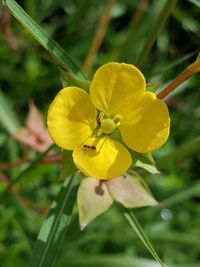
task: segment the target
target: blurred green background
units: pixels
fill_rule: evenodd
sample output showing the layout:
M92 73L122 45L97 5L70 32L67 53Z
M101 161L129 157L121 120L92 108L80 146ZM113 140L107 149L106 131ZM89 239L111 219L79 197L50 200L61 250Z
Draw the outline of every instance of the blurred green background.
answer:
M197 74L184 83L166 99L171 115L171 134L168 141L154 156L158 167L161 171L161 175L153 175L143 171L142 174L157 200L162 203L160 207L138 209L134 211L159 255L170 266L200 266L200 183L199 179L200 171L200 104L200 75ZM116 1L74 0L28 0L18 1L29 14L53 37L84 70L90 79L98 66L110 61L126 62L138 65L138 59L148 35L163 8L165 1L143 1L121 0ZM9 16L8 11L1 7L0 58L0 193L28 166L30 161L38 157L39 152L18 142L12 135L21 127L25 125L31 99L45 117L48 107L56 93L62 88L59 68L48 54L14 18ZM27 266L35 242L46 213L59 188L60 182L59 178L60 164L49 162L39 162L32 169L20 178L11 191L0 198L0 267L20 267ZM66 235L56 266L98 266L149 267L158 266L114 205L110 210L93 221L82 233L79 228L77 211ZM152 85L151 90L164 87L191 63L195 61L198 55L200 42L200 1L196 0L178 1L167 21L161 30L148 56L140 67L147 79L147 83ZM106 32L94 54L94 59L86 67L86 60L99 26ZM59 156L61 150L55 149ZM102 19L107 22L101 25Z

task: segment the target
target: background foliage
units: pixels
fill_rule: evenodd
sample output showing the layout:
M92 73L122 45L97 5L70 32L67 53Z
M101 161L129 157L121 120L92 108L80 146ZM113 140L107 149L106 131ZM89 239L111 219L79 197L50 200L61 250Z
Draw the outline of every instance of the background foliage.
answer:
M160 256L170 266L200 266L200 245L199 241L200 229L200 208L199 204L200 184L199 180L200 168L200 137L199 75L196 75L179 87L167 100L171 116L171 135L167 144L154 154L158 167L161 171L161 175L151 175L146 172L141 173L157 199L162 203L160 207L137 209L135 213ZM112 6L110 15L106 8L108 1L85 0L81 1L63 0L28 0L19 2L28 13L82 66L90 78L98 66L109 61L118 61L136 64L147 36L162 8L164 1L136 1L126 0L110 1ZM59 68L47 53L13 17L9 17L1 6L0 59L0 114L4 119L0 125L0 192L4 191L7 185L18 177L29 164L30 160L37 159L39 153L17 142L11 135L19 126L24 126L28 112L29 101L32 99L45 116L49 105L55 95L62 87ZM58 192L60 182L59 177L60 164L39 161L19 179L11 191L0 196L0 266L6 267L17 266L27 266L39 230L52 201ZM116 207L114 207L90 224L82 233L79 228L77 210L67 232L56 267L69 266L157 266L150 258L149 254L133 232ZM148 57L141 68L148 82L152 84L151 91L166 84L197 58L200 40L199 1L189 1L179 1L161 31ZM109 20L109 25L104 25L105 36L93 63L87 70L84 63L103 15ZM11 108L12 113L8 113L7 107ZM55 150L60 154L59 149Z

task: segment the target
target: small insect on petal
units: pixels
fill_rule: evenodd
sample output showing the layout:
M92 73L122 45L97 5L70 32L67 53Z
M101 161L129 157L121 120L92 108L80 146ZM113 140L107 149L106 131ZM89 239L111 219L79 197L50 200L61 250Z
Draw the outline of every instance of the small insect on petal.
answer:
M91 149L93 150L96 150L96 147L95 146L85 145L82 147Z

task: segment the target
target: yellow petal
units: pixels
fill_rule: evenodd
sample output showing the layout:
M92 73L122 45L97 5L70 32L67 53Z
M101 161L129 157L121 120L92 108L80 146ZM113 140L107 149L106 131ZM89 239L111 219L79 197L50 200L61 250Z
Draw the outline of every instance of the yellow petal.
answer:
M123 140L129 147L138 152L143 153L154 151L165 143L169 135L170 121L168 109L165 103L161 100L156 97L155 94L149 92L145 92L147 93L135 95L135 97L130 99L129 103L125 105L121 111L124 120L120 127L121 132Z
M56 96L54 100L51 104L48 113L48 121L47 119L49 133L55 143L62 148L71 150L92 135L93 128L96 128L96 110L92 104L89 95L83 90L79 88L75 87L66 87L59 92Z
M109 63L104 65L97 70L91 83L90 92L91 99L95 107L100 110L104 112L108 115L118 114L122 103L127 100L130 96L137 92L144 92L145 87L146 85L145 80L141 72L135 67L129 64L121 63Z
M132 162L131 156L128 151L124 146L108 137L103 138L89 138L83 145L78 147L74 149L73 154L74 161L76 165L85 175L94 177L100 179L109 179L120 176L125 173L130 166Z

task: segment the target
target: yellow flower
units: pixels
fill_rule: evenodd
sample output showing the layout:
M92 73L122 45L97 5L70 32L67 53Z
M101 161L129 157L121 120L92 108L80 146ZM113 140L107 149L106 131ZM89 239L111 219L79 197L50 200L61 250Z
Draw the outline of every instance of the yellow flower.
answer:
M97 70L91 83L90 91L90 95L80 88L72 86L66 87L59 92L50 106L48 113L48 129L52 138L57 145L64 149L73 150L73 159L76 165L85 175L101 179L108 179L120 176L128 170L132 163L131 155L125 145L137 152L141 153L145 153L153 151L163 145L167 139L169 134L170 119L167 107L164 102L156 97L156 95L150 92L145 92L146 83L142 73L135 67L131 65L123 63L109 63L104 65ZM124 144L112 139L113 133L118 130L120 131Z

